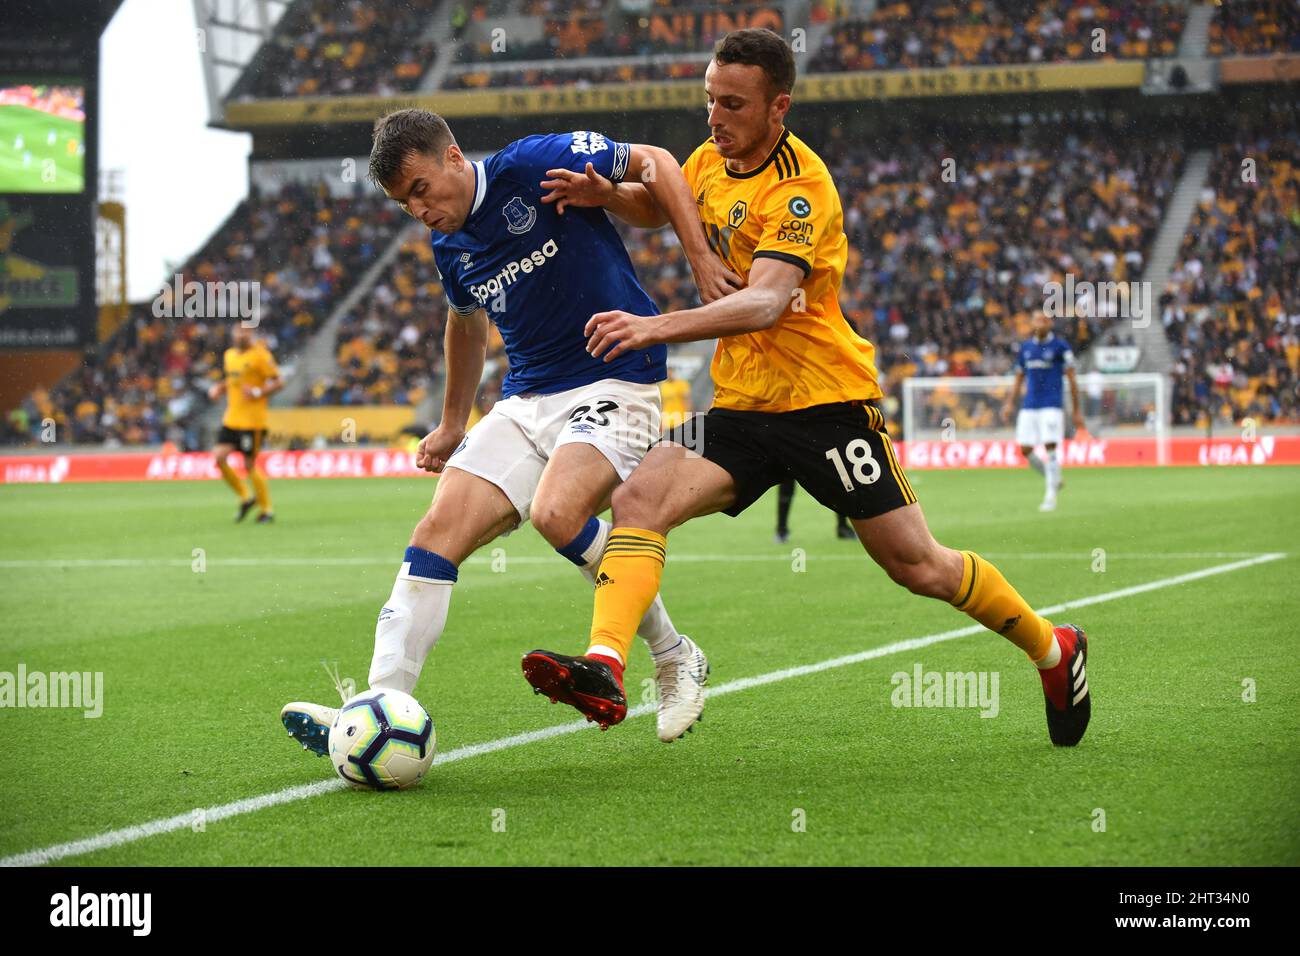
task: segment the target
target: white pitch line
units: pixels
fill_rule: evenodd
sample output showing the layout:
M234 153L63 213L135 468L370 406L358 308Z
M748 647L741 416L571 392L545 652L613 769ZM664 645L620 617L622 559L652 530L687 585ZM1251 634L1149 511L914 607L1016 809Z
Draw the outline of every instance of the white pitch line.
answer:
M131 843L153 836L190 828L198 818L199 810L190 812L0 859L0 867L38 866ZM857 653L732 681L706 690L710 698L921 648L986 630L977 624L903 641ZM1288 557L1286 553L1269 553L1242 560L1041 608L1036 612L1046 616L1068 610L1116 600L1262 564ZM302 785L201 810L203 821L214 822L346 788L344 781L333 779L312 784ZM596 727L584 720L539 729L438 754L433 764L445 764L545 740ZM653 705L645 704L629 710L628 720L654 712Z
M397 566L401 563L391 555L384 557L243 557L206 559L206 567L306 567ZM22 559L0 560L0 569L192 567L194 558L125 558L71 559ZM1203 552L1148 552L1128 553L1107 551L1106 560L1230 559L1256 557L1260 552L1209 551ZM763 554L668 554L668 563L745 562L788 562L792 557L786 550ZM980 552L988 560L1048 560L1093 561L1093 552ZM802 548L808 561L862 561L864 552L855 549L847 553L807 553L807 548ZM553 564L563 567L557 555L529 555L507 556L507 562L521 564ZM496 559L479 555L467 559L462 565L489 565Z

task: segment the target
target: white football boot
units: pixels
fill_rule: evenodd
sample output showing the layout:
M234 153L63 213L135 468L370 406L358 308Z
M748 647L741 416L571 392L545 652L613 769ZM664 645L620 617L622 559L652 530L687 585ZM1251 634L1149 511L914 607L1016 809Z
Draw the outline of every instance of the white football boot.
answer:
M301 744L304 750L309 750L320 756L325 756L328 752L328 741L330 730L338 714L338 709L307 702L292 702L285 705L281 713L281 720L290 735Z
M657 730L660 741L671 742L685 735L702 716L705 700L703 685L707 682L710 669L706 656L695 643L683 634L682 646L674 657L656 665L655 680L658 698L657 709Z

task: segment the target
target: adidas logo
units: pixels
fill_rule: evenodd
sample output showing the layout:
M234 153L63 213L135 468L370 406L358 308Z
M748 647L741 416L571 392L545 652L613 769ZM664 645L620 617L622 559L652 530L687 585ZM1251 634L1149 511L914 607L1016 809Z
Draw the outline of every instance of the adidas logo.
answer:
M598 574L595 583L595 588L599 589L602 586L615 583L614 579L604 572L603 571Z

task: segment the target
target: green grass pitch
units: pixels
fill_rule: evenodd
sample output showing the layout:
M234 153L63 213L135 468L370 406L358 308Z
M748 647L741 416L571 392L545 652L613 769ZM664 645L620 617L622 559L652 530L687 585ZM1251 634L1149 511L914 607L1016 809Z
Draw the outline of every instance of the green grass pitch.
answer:
M84 186L84 156L79 148L84 146L85 124L21 106L11 105L0 108L0 193L80 192ZM54 176L50 181L42 174L45 160L54 160ZM49 142L50 132L55 133L53 143ZM17 145L21 136L22 146Z
M1300 864L1300 666L1296 638L1300 468L1069 470L1058 512L1039 514L1040 479L1028 472L916 472L910 477L939 540L988 555L1036 607L1115 592L1279 551L1286 557L1053 614L1090 631L1093 725L1076 750L1049 746L1039 682L1018 650L985 632L730 692L710 700L702 727L672 746L657 742L652 715L634 718L604 734L589 728L436 765L421 787L397 794L333 789L318 795L67 856L65 864L828 864L1261 865ZM233 526L234 497L219 483L5 487L0 493L0 671L103 671L105 712L97 720L56 708L1 710L0 856L6 857L330 779L328 762L298 750L277 721L283 702L334 696L320 661L328 659L364 687L374 625L410 532L435 486L433 480L273 481L278 524ZM772 543L774 495L737 520L714 515L672 534L663 590L674 620L710 653L713 687L959 628L967 617L894 587L854 543L833 538L833 517L799 492L788 546ZM519 672L519 654L537 646L580 652L590 620L591 591L578 574L528 527L491 545L463 567L447 630L415 692L434 717L442 754L575 720L577 713L532 695ZM994 719L974 709L893 707L892 674L923 670L998 673L1001 699ZM639 645L629 672L629 694L639 699L650 662Z

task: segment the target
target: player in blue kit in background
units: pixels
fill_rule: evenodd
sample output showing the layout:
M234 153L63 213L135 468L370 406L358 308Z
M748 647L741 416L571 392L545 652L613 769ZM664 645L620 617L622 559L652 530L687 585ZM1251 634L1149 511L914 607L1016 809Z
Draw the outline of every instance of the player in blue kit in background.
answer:
M411 108L384 116L375 125L369 178L431 231L431 246L449 304L445 346L446 385L441 423L418 444L417 466L441 474L430 509L414 528L393 588L379 615L368 685L412 692L426 657L442 634L459 566L472 552L527 520L593 583L611 528L595 516L607 509L611 495L660 436L661 402L657 383L666 377L666 345L628 351L609 364L588 354L584 329L593 314L614 310L658 315L656 307L639 284L627 253L605 211L542 200L549 176L560 170L642 182L668 213L706 304L738 288L741 282L709 250L688 185L674 156L659 147L617 142L591 131L525 137L480 162L467 160L441 116ZM638 628L655 662L659 737L671 742L693 725L703 708L707 660L693 641L677 632L657 597ZM466 425L482 377L490 318L501 333L509 365L500 400L467 434ZM324 754L336 708L295 701L282 710L283 725L308 749Z
M1064 437L1063 378L1068 378L1072 400L1073 420L1076 429L1085 429L1079 398L1074 356L1069 344L1054 332L1051 319L1040 311L1032 320L1033 335L1019 345L1015 363L1016 377L1005 407L1005 416L1009 417L1019 399L1022 383L1025 387L1024 400L1016 420L1016 439L1030 466L1045 476L1046 492L1039 511L1051 511L1055 509L1062 480L1061 444ZM1040 459L1034 451L1039 443L1045 447L1046 459Z

